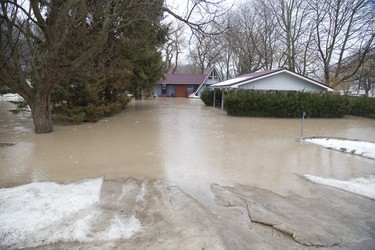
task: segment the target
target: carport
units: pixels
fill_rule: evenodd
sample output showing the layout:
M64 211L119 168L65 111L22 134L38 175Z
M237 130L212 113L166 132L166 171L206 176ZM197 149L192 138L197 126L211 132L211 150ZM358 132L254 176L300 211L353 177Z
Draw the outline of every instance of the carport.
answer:
M215 107L216 99L216 89L222 90L221 101L221 110L223 110L224 106L224 100L225 90L231 87L229 86L220 86L222 87L214 86L210 86L211 90L212 88L214 92L213 103L213 107Z
M222 110L224 106L224 95L226 89L241 89L245 90L268 91L299 91L304 92L319 93L327 91L334 91L331 87L327 86L322 83L296 73L284 68L280 68L282 69L271 70L246 74L239 76L235 78L214 84L209 87L214 90L214 105L215 107L216 96L215 89L223 90L221 106Z

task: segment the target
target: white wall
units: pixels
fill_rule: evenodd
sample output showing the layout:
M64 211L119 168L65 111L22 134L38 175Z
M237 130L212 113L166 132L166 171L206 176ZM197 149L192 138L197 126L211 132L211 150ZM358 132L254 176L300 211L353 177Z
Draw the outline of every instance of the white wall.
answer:
M242 85L237 88L242 89L268 90L292 91L300 91L304 90L306 92L318 92L326 90L325 88L321 87L301 78L292 75L286 72L283 72L278 74L260 79L247 84Z

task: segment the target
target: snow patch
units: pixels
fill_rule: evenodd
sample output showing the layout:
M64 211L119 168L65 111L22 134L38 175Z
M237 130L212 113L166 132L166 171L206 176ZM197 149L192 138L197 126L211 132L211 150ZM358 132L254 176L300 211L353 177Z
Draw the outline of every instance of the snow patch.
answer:
M324 185L340 189L357 194L358 194L371 199L375 199L375 176L373 175L366 177L355 178L347 181L339 180L331 178L320 177L307 174L305 175L304 175L307 179L315 183Z
M36 182L17 187L0 189L0 249L7 248L20 248L35 247L52 244L60 242L71 242L75 241L79 242L110 241L120 239L128 239L142 229L141 223L134 214L108 214L108 211L102 211L100 204L100 195L104 179L100 178L65 185L49 182ZM97 230L105 223L104 230Z
M140 193L137 195L136 200L137 202L141 202L144 201L146 193L146 181L143 181L142 184Z
M18 94L15 94L9 93L8 94L0 95L0 100L9 101L21 101L25 100Z
M310 143L316 144L324 147L327 148L343 152L350 153L356 155L364 156L370 158L375 159L375 144L374 142L370 142L354 140L339 139L327 138L306 138L308 139L303 139L303 141Z
M129 218L125 219L125 220L119 217L121 216L115 216L111 219L111 223L109 227L99 236L99 239L106 240L104 241L123 239L127 239L131 238L134 234L141 230L142 227L140 222L134 215Z
M92 208L100 199L100 192L103 180L99 179L89 180L65 185L49 182L37 182L17 187L0 189L0 238L2 239L0 243L0 248L7 247L19 247L36 246L61 240L76 240L86 233L89 227L91 217L76 220L72 219L81 211ZM70 229L63 232L59 229L61 227ZM51 228L57 229L51 232Z

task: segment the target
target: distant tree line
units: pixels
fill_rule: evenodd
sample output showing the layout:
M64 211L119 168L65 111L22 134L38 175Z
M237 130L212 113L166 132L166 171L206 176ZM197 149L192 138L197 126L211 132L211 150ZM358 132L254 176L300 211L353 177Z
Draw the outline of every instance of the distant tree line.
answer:
M366 71L374 62L373 56L369 56L369 52L375 48L375 2L370 0L281 0L277 1L269 0L241 1L222 17L220 22L213 23L210 27L211 34L217 31L223 31L215 35L198 33L190 37L190 61L202 70L213 65L217 66L225 79L232 78L241 74L284 67L303 75L321 80L328 86L335 87L347 81L361 80L363 84L365 76L367 82L374 82L375 73ZM179 37L180 44L182 39Z

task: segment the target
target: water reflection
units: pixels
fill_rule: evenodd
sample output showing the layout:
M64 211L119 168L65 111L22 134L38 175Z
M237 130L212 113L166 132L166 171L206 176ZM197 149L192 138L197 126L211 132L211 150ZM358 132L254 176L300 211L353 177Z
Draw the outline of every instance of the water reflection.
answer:
M307 196L308 192L301 183L297 175L309 174L344 179L375 173L374 161L324 149L318 146L299 142L301 123L300 119L279 119L231 117L219 110L204 106L200 100L168 98L137 101L132 101L127 109L119 115L106 119L94 124L85 124L70 126L55 126L56 131L50 134L34 135L31 130L31 121L26 119L20 121L4 113L5 106L2 102L0 115L1 141L16 142L14 147L0 148L1 170L0 187L16 185L36 180L44 180L64 182L101 176L111 179L134 177L139 178L163 178L195 193L208 189L210 183L252 185L269 189L281 194L291 191ZM332 136L375 141L375 120L360 118L346 118L342 119L305 119L304 136Z

